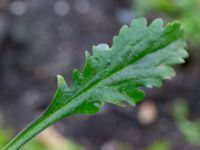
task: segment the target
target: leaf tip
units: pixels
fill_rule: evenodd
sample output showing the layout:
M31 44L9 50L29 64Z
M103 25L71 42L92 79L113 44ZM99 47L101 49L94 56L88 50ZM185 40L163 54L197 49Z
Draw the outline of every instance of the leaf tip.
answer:
M155 19L150 25L150 27L154 27L158 29L160 29L158 28L164 29L164 23L163 19L159 18Z
M57 77L58 85L62 84L62 83L64 79L61 75L57 75Z
M134 28L135 27L147 26L147 19L143 17L135 19L132 21L130 26Z
M64 88L62 87L68 88L67 84L66 84L65 80L61 75L57 75L57 82L58 88Z

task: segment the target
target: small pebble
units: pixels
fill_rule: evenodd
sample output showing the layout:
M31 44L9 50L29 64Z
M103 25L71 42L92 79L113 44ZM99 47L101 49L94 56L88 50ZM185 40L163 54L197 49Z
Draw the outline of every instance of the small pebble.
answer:
M25 2L19 1L15 1L11 3L10 4L8 7L9 10L11 14L15 15L16 16L20 16L25 14L27 10L27 4Z
M150 101L146 101L142 103L141 104L139 108L139 110L137 116L137 117L140 123L144 125L149 125L153 123L154 123L157 118L158 114L156 107L154 103Z
M57 15L60 16L65 16L69 13L70 9L69 4L65 1L57 1L54 6L54 10Z

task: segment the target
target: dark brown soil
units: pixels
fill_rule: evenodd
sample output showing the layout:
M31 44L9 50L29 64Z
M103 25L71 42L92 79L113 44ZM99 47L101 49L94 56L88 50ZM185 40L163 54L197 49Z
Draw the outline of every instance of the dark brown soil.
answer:
M131 1L115 0L95 0L93 1L69 0L65 2L69 8L68 12L56 11L56 1L52 0L38 0L20 1L21 12L17 11L13 8L17 1L5 0L1 0L0 3L0 111L4 116L6 125L15 129L16 132L20 131L25 125L31 121L41 112L47 107L56 88L56 75L60 74L64 75L68 83L71 83L72 68L81 68L84 63L84 50L91 50L91 46L100 43L107 43L111 44L113 35L116 35L121 25L130 22L131 11L129 7ZM200 79L199 77L200 71L199 67L200 63L198 56L198 48L190 49L191 56L185 65L177 67L177 77L169 81L165 82L162 89L147 90L147 100L154 101L160 117L151 125L142 125L137 118L137 114L140 104L133 108L129 106L125 108L120 108L110 105L106 105L101 112L93 116L75 116L64 120L56 124L57 129L67 136L85 146L91 150L100 150L102 146L113 141L129 143L138 150L142 149L153 142L158 139L166 139L170 142L174 150L196 150L200 148L192 146L187 142L176 126L172 111L173 104L176 99L182 98L188 101L190 108L190 115L192 120L200 117ZM85 6L83 10L79 9L80 4ZM58 8L62 10L58 5Z

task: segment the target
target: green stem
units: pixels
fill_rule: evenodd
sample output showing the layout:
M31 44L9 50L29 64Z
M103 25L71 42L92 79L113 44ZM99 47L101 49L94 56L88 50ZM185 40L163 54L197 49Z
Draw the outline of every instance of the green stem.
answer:
M39 117L31 124L24 130L21 132L12 140L5 146L4 146L2 150L16 150L18 149L31 139L41 132L41 131L45 129L55 122L57 120L47 119L48 117L44 115L42 115Z
M75 102L69 103L68 106L62 107L54 112L49 112L49 109L48 109L39 117L24 130L21 132L2 149L3 150L17 150L30 140L40 133L42 131L54 123L70 115L76 107L81 106L79 105L83 102L78 100Z

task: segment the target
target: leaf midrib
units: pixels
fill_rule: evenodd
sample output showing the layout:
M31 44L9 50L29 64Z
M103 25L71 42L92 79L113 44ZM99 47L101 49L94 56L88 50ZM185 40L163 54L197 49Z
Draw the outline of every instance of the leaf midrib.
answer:
M159 47L155 50L149 53L145 53L144 55L133 61L129 61L131 62L125 66L121 67L117 70L113 72L110 73L112 74L110 74L103 79L101 80L99 80L92 85L90 87L88 84L89 87L86 86L85 89L83 87L81 91L74 96L71 97L68 101L68 103L67 103L58 109L52 114L50 114L47 118L47 119L52 116L56 116L57 113L62 112L63 108L64 110L67 104L68 105L73 101L78 98L87 93L92 89L98 87L98 85L102 83L102 82L106 80L110 77L114 75L115 73L119 72L128 67L133 63L134 63L140 60L146 56L146 55L151 54L155 52L160 49L167 47L171 42L171 40L169 43L164 46L160 47ZM126 46L128 46L127 44Z

